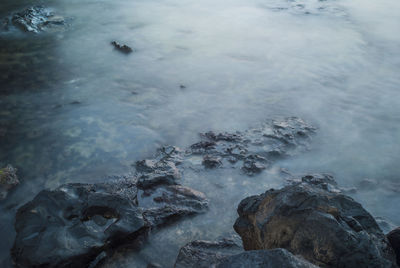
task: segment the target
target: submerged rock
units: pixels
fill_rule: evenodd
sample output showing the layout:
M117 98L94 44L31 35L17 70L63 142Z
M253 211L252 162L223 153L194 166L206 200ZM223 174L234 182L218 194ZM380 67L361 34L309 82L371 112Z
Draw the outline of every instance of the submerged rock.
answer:
M126 45L118 43L119 42L113 41L111 43L114 47L117 50L123 53L128 54L134 51L133 50L131 47L130 47Z
M40 6L35 6L26 9L20 12L13 14L11 20L12 24L17 27L26 32L38 33L44 31L51 29L58 29L66 27L66 20L61 16L55 15L51 9Z
M12 165L8 165L4 168L0 169L0 201L6 199L7 196L9 192L10 191L16 187L19 183L19 181L17 175L16 176L17 169L11 166Z
M394 250L397 257L397 263L400 267L400 227L398 227L390 232L387 236L388 239L390 243Z
M335 188L331 190L329 186L335 184L331 177L319 178L312 176L305 176L300 183L288 186L278 190L271 189L261 195L248 197L240 202L238 209L239 217L234 225L234 229L242 238L245 250L284 248L295 254L301 255L309 261L322 267L396 267L394 260L394 253L386 238L371 215L358 203L351 198L337 192Z
M220 133L208 132L201 134L202 140L190 146L190 148L185 152L189 155L203 155L204 159L203 164L206 168L212 167L223 166L223 159L234 165L242 165L241 169L246 174L251 176L259 173L270 166L273 161L295 154L300 151L307 149L311 136L315 132L315 128L298 118L293 117L268 121L257 128L247 130L241 132L237 131L233 133L224 132Z
M243 252L242 248L231 240L224 239L216 242L204 241L200 240L191 242L183 247L181 248L175 264L175 268L207 268L211 267L226 268L245 268L249 267L256 268L273 268L277 267L298 268L315 268L317 267L306 261L301 258L295 256L286 250L284 249L262 250L251 251Z
M185 216L201 213L207 209L208 203L204 194L183 186L176 185L172 186L163 185L152 189L151 193L138 200L139 191L135 179L131 179L110 183L86 184L66 184L54 190L45 190L41 192L31 201L18 210L15 225L17 235L12 251L12 255L17 267L83 267L94 266L112 253L117 248L125 247L139 249L143 243L149 231L179 220Z

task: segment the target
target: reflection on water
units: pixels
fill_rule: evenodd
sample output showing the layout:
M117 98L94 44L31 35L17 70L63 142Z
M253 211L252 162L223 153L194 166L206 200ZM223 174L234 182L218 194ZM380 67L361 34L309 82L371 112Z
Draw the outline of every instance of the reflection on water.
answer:
M400 25L399 2L395 0L370 1L352 0L232 0L228 1L158 0L114 1L72 0L67 2L55 1L36 1L54 8L73 20L67 30L52 34L31 35L15 31L0 34L0 164L10 163L18 168L22 184L1 207L1 259L6 259L14 238L12 223L16 208L45 187L55 187L66 182L90 182L105 179L108 175L130 172L133 161L151 155L161 143L185 146L196 140L199 131L244 129L274 115L299 116L318 125L319 130L311 152L277 164L293 172L332 172L342 186L355 186L364 178L376 179L382 184L392 183L392 191L384 187L373 192L361 191L353 196L376 216L383 216L400 226L400 216L395 210L398 203L399 179L397 168L400 158L400 98L399 94L400 78L400 36L395 34ZM271 173L248 179L223 170L205 175L185 174L186 185L205 192L211 202L210 212L154 235L140 257L172 265L179 247L190 240L213 238L231 232L237 203L244 197L280 185ZM25 7L28 1L6 1L0 7L1 17ZM109 45L112 39L132 46L136 51L129 55L120 54Z

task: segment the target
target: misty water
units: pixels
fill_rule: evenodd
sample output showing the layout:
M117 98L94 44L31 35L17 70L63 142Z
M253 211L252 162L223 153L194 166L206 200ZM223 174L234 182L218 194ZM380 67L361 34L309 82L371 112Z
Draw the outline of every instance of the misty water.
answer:
M400 46L400 2L396 0L221 0L117 0L23 1L1 0L0 17L35 4L44 4L70 20L66 31L54 33L29 34L14 30L0 35L0 165L11 164L17 168L21 183L1 205L0 240L0 261L5 265L10 265L9 251L16 235L12 225L17 208L34 197L43 188L54 188L66 182L89 182L106 181L112 176L133 172L132 164L137 160L152 156L159 146L168 144L185 147L198 140L198 133L210 130L219 131L243 130L275 116L298 116L318 127L310 150L293 158L277 162L273 168L257 176L247 177L236 170L220 169L203 173L187 172L182 183L205 193L210 202L209 212L180 222L152 235L142 252L122 254L116 263L107 263L105 267L146 267L148 262L157 262L171 268L180 247L194 239L212 239L232 234L237 204L245 197L284 184L273 174L281 167L293 173L324 172L333 174L341 187L357 187L363 179L368 178L380 182L374 190L359 190L351 195L375 216L383 217L395 225L400 225L398 207L400 203ZM130 45L135 51L129 55L120 54L109 44L113 40Z

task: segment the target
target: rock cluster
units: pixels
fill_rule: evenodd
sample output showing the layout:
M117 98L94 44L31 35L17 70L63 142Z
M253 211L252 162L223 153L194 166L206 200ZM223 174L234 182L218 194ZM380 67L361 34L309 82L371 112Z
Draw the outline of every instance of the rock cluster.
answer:
M312 263L322 267L396 267L394 259L394 253L391 246L374 219L362 206L351 198L342 194L335 188L336 184L330 176L303 176L302 181L277 190L272 189L258 196L252 196L242 200L238 207L239 217L235 223L234 229L242 238L245 250L252 250L282 248L289 250L293 254L300 255Z
M58 30L63 29L67 25L66 20L64 17L55 14L51 9L41 6L35 6L26 9L20 12L15 13L8 18L3 19L2 26L3 30L8 30L11 25L15 26L25 32L38 33L49 30Z
M135 249L140 248L149 231L178 220L185 216L192 215L204 212L208 205L204 194L183 186L177 185L172 186L160 185L144 195L143 190L139 188L135 179L131 178L109 183L87 184L65 184L54 190L45 190L41 192L31 201L20 208L17 213L15 227L17 235L12 251L12 255L17 267L80 267L93 266L106 257L115 249L122 246L128 246Z

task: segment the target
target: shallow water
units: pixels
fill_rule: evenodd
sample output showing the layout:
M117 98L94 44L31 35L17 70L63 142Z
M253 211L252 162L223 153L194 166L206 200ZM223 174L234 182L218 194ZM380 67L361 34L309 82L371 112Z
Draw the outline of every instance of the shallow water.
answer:
M396 34L400 27L399 0L372 1L350 0L245 0L216 1L170 0L119 0L115 1L73 0L67 2L55 1L35 1L53 8L60 14L70 19L70 25L66 31L38 35L24 34L15 30L0 34L0 165L11 164L18 168L22 183L1 206L0 241L0 258L7 264L14 237L12 223L16 209L45 187L52 188L67 182L90 182L107 180L107 176L131 172L134 161L153 155L158 146L165 144L186 146L198 139L197 134L207 130L241 130L277 115L301 117L319 127L309 152L275 164L295 173L318 172L332 172L342 187L355 187L364 178L376 179L382 187L372 191L360 191L352 196L375 216L382 216L400 226L399 202L400 180L397 167L400 159L400 35ZM238 202L245 197L280 185L273 170L252 178L244 177L236 171L223 169L202 174L185 174L184 184L205 193L210 200L210 212L185 221L153 235L146 247L140 253L123 255L119 261L134 267L153 261L172 266L180 246L194 239L212 239L232 232ZM6 0L0 4L0 16L19 10L34 2ZM135 53L125 55L114 50L110 44L113 39L135 48Z

